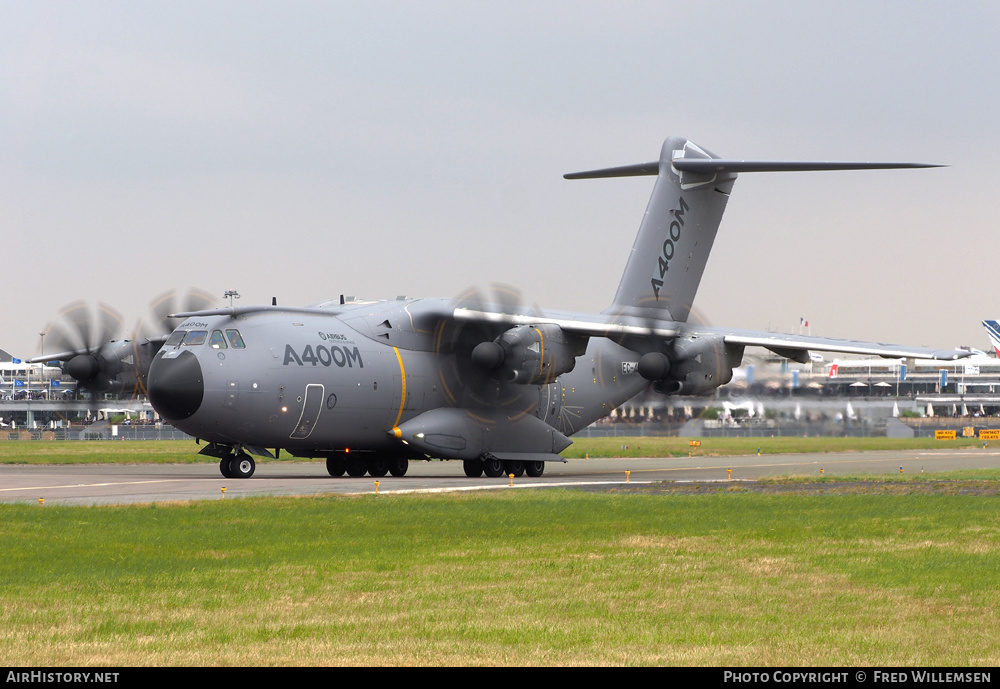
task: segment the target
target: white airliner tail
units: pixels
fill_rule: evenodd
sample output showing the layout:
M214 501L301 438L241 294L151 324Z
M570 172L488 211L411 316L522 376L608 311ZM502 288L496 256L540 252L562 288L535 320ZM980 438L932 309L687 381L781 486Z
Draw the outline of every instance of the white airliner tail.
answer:
M1000 323L995 320L984 320L981 324L986 328L989 338L994 349L997 353L998 357L1000 357Z

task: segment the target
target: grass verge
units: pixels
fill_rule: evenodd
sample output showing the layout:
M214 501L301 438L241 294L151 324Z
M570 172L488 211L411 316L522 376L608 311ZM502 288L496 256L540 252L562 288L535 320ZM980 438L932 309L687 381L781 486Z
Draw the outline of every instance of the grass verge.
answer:
M186 504L90 508L0 505L0 662L9 665L722 665L992 665L1000 662L999 530L996 497L895 494L769 495L726 488L709 494L591 494L569 491L522 491L475 495L233 500Z
M0 442L0 464L105 464L218 462L219 459L198 455L199 446L188 440L108 441L71 441L18 440Z

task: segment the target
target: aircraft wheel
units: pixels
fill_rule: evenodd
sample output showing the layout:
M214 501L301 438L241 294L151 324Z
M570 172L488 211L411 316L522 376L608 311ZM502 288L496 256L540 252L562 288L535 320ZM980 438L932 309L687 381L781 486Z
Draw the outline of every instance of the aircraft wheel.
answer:
M339 477L343 476L346 470L346 465L344 459L338 456L331 456L326 459L326 467L329 474L333 477Z
M504 475L512 474L516 477L522 476L524 472L524 465L523 461L513 460L511 461L504 461Z
M368 468L367 463L363 458L349 457L345 460L346 466L346 473L352 477L363 477L366 473Z
M479 460L465 460L463 463L465 474L471 478L476 478L482 476L483 472L483 462Z
M483 469L486 476L496 478L504 475L504 462L498 459L488 459L483 461Z
M525 463L525 468L526 472L529 477L541 477L544 471L545 465L545 461L530 461Z
M231 459L230 466L230 471L233 478L250 478L253 474L255 470L255 463L252 457L246 454L238 454Z
M393 477L401 477L405 475L408 469L408 459L404 457L394 457L388 461L389 467L389 471Z
M373 477L383 477L389 472L389 461L383 456L378 455L372 459L369 459L367 463L367 470L369 475Z
M219 464L220 471L224 478L231 479L236 477L231 473L230 466L234 456L230 455L227 455L220 460L220 466Z

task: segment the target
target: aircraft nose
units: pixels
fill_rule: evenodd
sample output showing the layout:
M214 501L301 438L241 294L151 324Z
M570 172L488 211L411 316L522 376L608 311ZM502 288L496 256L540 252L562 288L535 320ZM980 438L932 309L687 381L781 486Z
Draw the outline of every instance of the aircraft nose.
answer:
M200 408L204 394L204 383L202 370L197 358L191 351L183 351L176 357L159 356L153 362L150 368L147 386L149 400L155 410L165 419L177 421L189 418Z

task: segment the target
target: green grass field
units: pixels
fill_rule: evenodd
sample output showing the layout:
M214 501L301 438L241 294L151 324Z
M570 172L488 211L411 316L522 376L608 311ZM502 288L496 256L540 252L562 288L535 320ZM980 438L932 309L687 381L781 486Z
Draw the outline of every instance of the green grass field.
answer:
M599 494L547 491L477 495L235 500L187 504L117 507L0 506L0 640L0 662L9 665L651 665L993 665L1000 661L998 502L995 496L884 494L762 495L731 488L707 494Z
M783 478L766 482L679 490L670 484L601 494L556 490L475 494L250 499L115 507L0 505L0 663L11 666L255 665L993 665L1000 662L1000 508L997 470L916 477ZM159 441L143 443L142 461L176 461ZM128 444L77 442L102 456ZM3 448L53 445L41 442L0 444Z
M219 460L198 455L199 446L193 441L160 440L150 441L70 441L15 440L0 442L0 464L56 464L163 463L217 462Z

